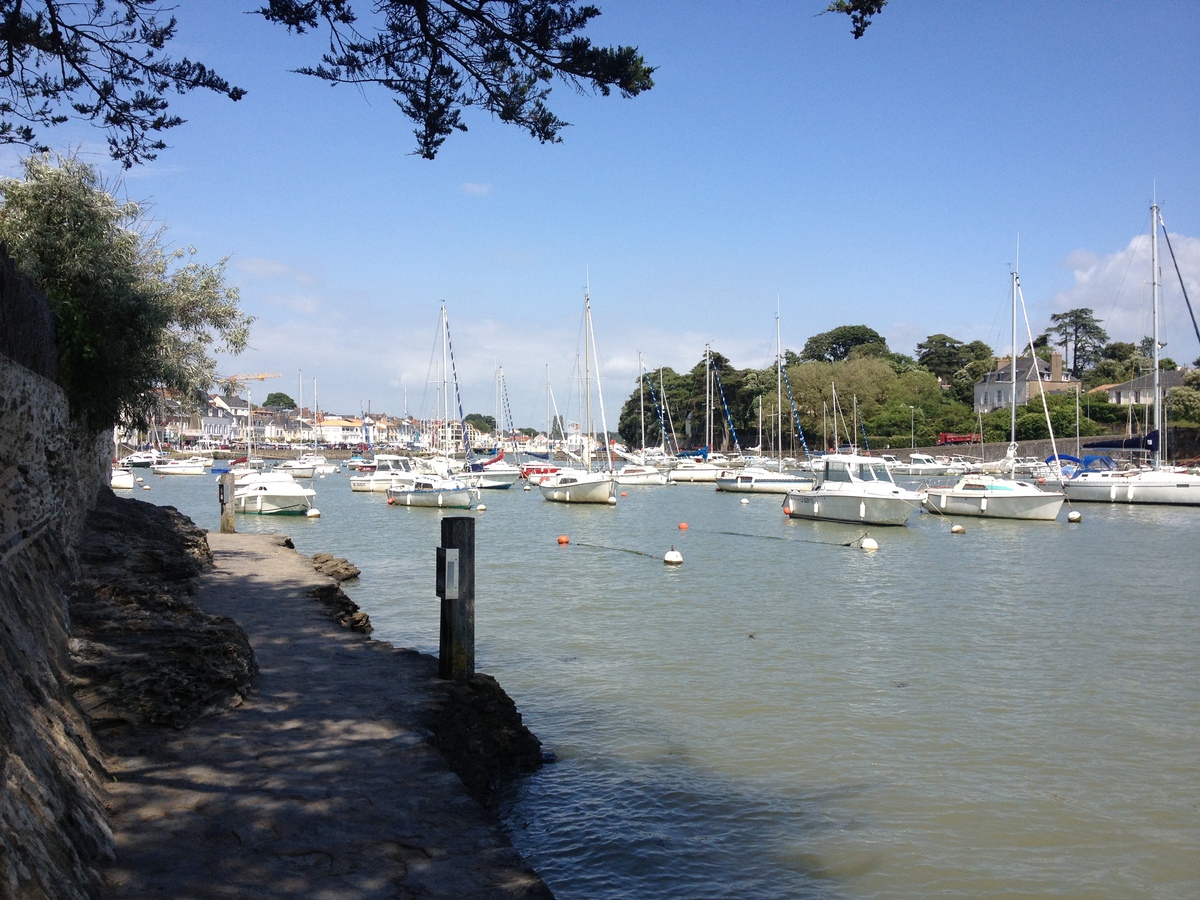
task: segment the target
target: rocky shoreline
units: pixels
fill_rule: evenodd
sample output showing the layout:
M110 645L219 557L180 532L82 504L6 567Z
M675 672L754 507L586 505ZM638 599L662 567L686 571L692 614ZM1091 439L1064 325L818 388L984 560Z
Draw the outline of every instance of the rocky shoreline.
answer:
M71 684L116 775L130 780L141 763L156 755L177 758L188 733L235 727L242 705L262 704L268 669L261 672L255 641L233 616L206 612L202 586L223 573L206 534L174 509L109 495L101 497L78 542L81 574L70 586ZM436 679L436 659L370 640L370 620L341 590L338 580L358 576L349 562L318 553L302 586L307 601L340 626L342 638L329 637L329 652L361 654L368 665L385 659L384 676L398 664L396 684L371 684L376 697L393 717L398 706L405 712L397 726L435 750L477 803L487 806L507 779L536 769L544 762L540 742L524 725L514 703L492 677L482 674L459 684ZM281 566L298 556L288 539L246 535L217 535L226 554L245 545L258 554L265 540ZM479 895L550 897L545 885L529 873L511 882L517 886ZM147 885L128 871L110 879L111 896L133 896ZM289 621L270 622L271 636L296 641L311 635L288 636ZM122 817L137 817L129 795L114 802ZM367 833L355 837L365 843L382 837ZM414 879L411 860L401 867ZM424 823L425 831L436 831L436 824ZM118 868L123 849L118 835ZM389 756L387 766L401 765ZM272 661L272 678L280 667Z

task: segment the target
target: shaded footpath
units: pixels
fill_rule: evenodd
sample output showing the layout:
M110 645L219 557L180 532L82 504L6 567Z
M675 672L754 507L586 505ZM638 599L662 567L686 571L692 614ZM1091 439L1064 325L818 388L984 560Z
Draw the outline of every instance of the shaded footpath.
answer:
M89 698L109 760L108 802L116 844L116 862L106 870L106 897L400 897L549 898L552 894L511 845L493 815L472 796L446 760L454 762L477 797L484 797L496 774L488 759L507 731L522 731L515 709L502 709L507 725L473 719L479 707L513 706L488 676L455 686L439 680L434 658L394 647L339 624L326 607L331 581L279 536L209 533L214 567L199 576L192 600L201 611L226 670L245 670L226 616L242 627L259 670L251 688L203 698L204 714L186 727L164 727L147 715L104 714L115 692L87 661L120 644L122 637L87 631L76 652L81 693ZM172 677L166 672L138 681L132 692L152 693ZM139 633L130 656L144 655L149 638ZM168 602L171 632L180 618L178 600ZM163 707L161 696L139 704L144 709ZM176 697L188 691L160 688L156 693Z

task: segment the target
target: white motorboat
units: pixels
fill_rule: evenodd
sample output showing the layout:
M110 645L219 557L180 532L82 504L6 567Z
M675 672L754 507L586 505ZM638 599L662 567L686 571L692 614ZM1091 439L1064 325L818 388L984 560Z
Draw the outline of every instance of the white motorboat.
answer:
M668 472L668 480L673 483L715 483L723 468L715 463L700 459L684 459Z
M668 474L654 466L635 463L628 463L617 472L616 480L619 485L664 485L668 483Z
M1066 497L1061 491L1043 490L1033 483L980 474L971 474L961 478L951 487L928 487L925 492L924 507L932 512L950 515L1029 520L1051 521L1056 519Z
M133 490L135 487L135 478L133 473L130 468L114 464L111 468L110 487L114 490Z
M235 513L268 515L273 514L306 515L313 507L314 490L298 483L289 474L276 472L244 473L235 483L233 503Z
M877 525L904 525L913 511L919 507L923 498L921 493L897 487L882 459L854 454L825 454L823 467L815 487L808 491L788 491L782 508L789 517Z
M150 450L137 451L126 456L120 462L123 467L148 468L157 463L163 462L167 459L166 455L157 449L148 449Z
M716 490L725 492L786 494L790 491L800 491L811 490L815 484L815 478L811 476L801 476L786 472L771 471L763 467L749 466L741 469L723 470L716 479Z
M297 460L285 460L279 463L275 467L276 470L286 472L294 478L313 478L315 471L315 465Z
M507 489L512 487L521 477L523 470L519 467L501 459L481 464L477 469L473 467L470 471L464 472L461 477L473 486L479 489Z
M211 461L208 457L192 456L185 459L172 459L153 464L150 469L155 475L204 475L207 467L211 465Z
M444 478L436 475L422 474L415 477L411 483L393 486L386 489L388 504L412 507L443 508L470 508L478 493L461 480L456 478Z
M914 477L941 476L949 473L947 464L939 461L931 455L919 453L912 453L909 457L909 463L899 463L888 466L892 473L897 476Z
M327 458L323 455L310 453L303 453L297 460L297 464L311 466L315 475L325 475L338 473L340 469L338 465L333 463L328 462Z
M1066 496L1070 501L1200 506L1200 475L1163 464L1160 435L1164 433L1162 412L1164 399L1160 382L1160 360L1159 309L1161 295L1157 238L1159 225L1167 233L1156 201L1151 207L1151 232L1152 282L1154 431L1160 438L1152 443L1150 468L1136 468L1101 471L1080 469L1064 485Z
M359 474L350 477L350 487L353 492L385 492L391 487L399 487L412 484L417 475L423 474L413 458L394 454L376 454L374 464L374 471L364 472L359 468Z
M557 472L543 477L538 485L544 497L548 500L567 503L608 503L615 500L615 492L616 482L611 474L606 472L589 472L577 469L562 469Z

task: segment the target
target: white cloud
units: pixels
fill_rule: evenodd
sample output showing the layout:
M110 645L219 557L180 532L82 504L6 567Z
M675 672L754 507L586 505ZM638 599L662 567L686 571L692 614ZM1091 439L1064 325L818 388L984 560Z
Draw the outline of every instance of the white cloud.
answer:
M490 194L493 189L492 185L488 184L465 182L460 185L460 190L464 193L473 196L485 196Z

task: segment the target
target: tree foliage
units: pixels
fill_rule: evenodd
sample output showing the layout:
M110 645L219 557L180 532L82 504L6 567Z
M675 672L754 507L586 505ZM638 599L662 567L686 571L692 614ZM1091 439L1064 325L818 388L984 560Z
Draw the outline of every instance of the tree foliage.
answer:
M844 14L850 17L852 24L852 34L856 40L863 37L874 16L880 14L889 0L833 0L824 12Z
M195 261L195 249L171 249L163 243L163 231L143 235L141 209L134 203L120 203L102 186L94 168L71 157L54 163L36 154L24 160L24 180L0 179L0 235L21 271L41 286L49 300L59 343L59 379L70 400L72 415L93 429L107 429L120 421L144 427L157 407L156 393L163 390L190 408L195 406L197 395L213 386L216 364L208 352L214 343L234 354L245 348L250 320L239 310L237 290L224 284L224 260L214 267Z
M974 341L968 344L944 334L939 333L928 337L916 346L918 363L945 381L951 380L955 374L969 363L980 360L991 360L993 356L992 348L980 341Z
M162 16L159 0L113 0L87 3L62 0L8 0L0 5L0 143L21 144L46 153L38 132L74 118L98 124L107 131L110 154L128 167L152 158L166 146L161 135L184 121L169 112L168 93L204 89L238 100L245 94L202 64L185 58L174 62L163 51L176 34L176 19Z
M847 359L856 348L863 348L868 354L883 355L889 352L884 338L874 330L864 325L849 325L836 328L809 338L801 353L801 359L808 361L818 361L837 362Z
M496 420L494 416L480 414L478 413L472 413L466 415L464 420L466 424L477 429L481 433L490 434L495 432L496 428Z
M263 403L263 407L277 409L295 409L297 405L295 400L287 394L283 392L273 392L268 395Z
M1056 343L1064 348L1064 353L1070 361L1069 368L1072 377L1079 379L1085 369L1090 367L1100 358L1102 350L1109 340L1108 335L1094 315L1091 308L1078 308L1062 313L1051 314L1051 326L1044 335L1048 337L1053 336L1058 338Z
M432 159L450 133L468 130L461 113L468 107L480 107L504 122L518 125L542 142L557 142L565 125L547 106L551 82L559 78L577 90L632 97L653 87L652 71L634 46L598 47L580 33L601 11L570 0L271 0L254 12L294 33L326 31L330 50L315 64L297 70L332 83L379 87L390 92L399 111L416 123L417 153ZM246 94L200 62L167 56L168 45L177 38L177 23L157 0L8 0L0 3L0 143L20 143L45 152L39 132L74 118L106 128L111 155L127 167L155 158L164 146L163 133L185 121L169 111L168 95L203 88L237 100Z

